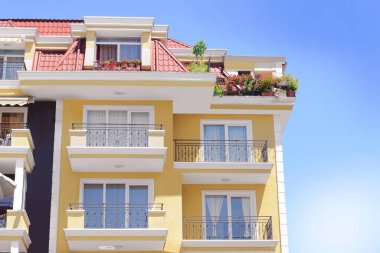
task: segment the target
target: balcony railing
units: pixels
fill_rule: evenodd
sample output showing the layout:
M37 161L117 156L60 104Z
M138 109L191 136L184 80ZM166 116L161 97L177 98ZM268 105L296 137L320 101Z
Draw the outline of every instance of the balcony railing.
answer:
M259 163L268 162L268 154L267 141L253 140L175 140L175 161L178 162L238 162Z
M80 209L84 210L84 228L148 228L148 214L149 210L163 210L163 203L155 203L145 204L137 203L133 204L129 203L123 204L109 204L105 203L101 204L88 204L82 203L80 204L70 204L69 207L70 210L76 210Z
M18 78L18 76L17 71L21 71L26 69L25 64L24 62L13 62L4 61L0 62L0 80L17 80Z
M272 218L269 216L257 216L235 217L206 217L189 217L183 219L183 235L185 240L273 240L272 229Z
M112 147L148 147L148 130L162 130L162 125L158 124L106 124L92 123L94 124L86 123L75 123L71 125L73 129L76 130L82 129L87 131L86 136L86 145L89 146Z
M0 146L10 146L11 144L11 135L12 129L26 129L27 127L27 123L0 123Z

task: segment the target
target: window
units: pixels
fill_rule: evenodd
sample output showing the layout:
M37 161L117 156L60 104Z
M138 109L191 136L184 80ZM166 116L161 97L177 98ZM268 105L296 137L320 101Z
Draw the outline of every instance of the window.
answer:
M141 60L141 39L137 39L98 39L97 44L97 60L101 61L110 60L120 61L125 60Z
M153 180L147 179L115 180L111 179L99 180L94 179L82 181L82 191L83 207L85 211L85 228L148 228L148 204L153 202Z
M15 108L7 107L2 107L0 110L0 145L10 145L11 139L11 129L16 129L25 128L24 123L26 122L27 114L27 108L25 107L19 107Z
M206 227L204 232L207 239L251 239L255 237L256 229L256 222L254 222L254 217L256 217L256 208L255 191L233 191L229 192L217 191L211 192L205 191L202 193L203 197L203 215L205 218Z
M249 149L248 140L251 140L252 127L250 121L228 121L210 120L201 122L201 131L204 144L204 157L206 162L247 162Z
M5 80L14 80L18 78L17 75L17 71L23 70L24 68L24 57L15 56L11 56L5 55L7 56L0 56L0 80L4 79Z
M130 146L137 147L141 146L145 148L148 144L148 138L147 131L152 123L154 122L153 117L153 107L138 107L140 106L132 107L115 107L111 106L107 107L97 106L88 106L85 111L85 119L87 126L87 146L121 146L126 147Z

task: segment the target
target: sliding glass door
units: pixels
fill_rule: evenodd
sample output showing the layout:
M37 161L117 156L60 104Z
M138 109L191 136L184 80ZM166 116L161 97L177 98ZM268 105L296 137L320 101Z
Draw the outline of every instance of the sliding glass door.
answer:
M250 239L255 238L255 224L253 215L252 217L254 203L251 196L238 196L234 194L228 195L205 195L204 199L205 207L205 220L203 221L205 225L204 231L206 239L212 240L215 239Z
M148 206L148 186L140 185L112 184L84 184L83 195L83 207L85 211L85 228L147 228Z

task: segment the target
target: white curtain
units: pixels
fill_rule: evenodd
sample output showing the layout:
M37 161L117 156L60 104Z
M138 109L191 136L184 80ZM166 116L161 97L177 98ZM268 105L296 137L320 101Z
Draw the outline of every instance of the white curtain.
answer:
M212 222L211 226L212 226L211 232L212 234L212 238L217 238L217 226L221 212L223 204L223 200L225 199L225 196L220 196L214 195L216 196L206 196L206 204L210 214L211 218L211 222Z
M98 45L99 49L99 61L113 60L117 61L117 45Z
M131 131L131 146L139 147L144 147L148 146L148 138L147 131L149 128L148 123L149 125L149 113L147 112L131 112L131 124L132 122Z
M126 124L128 123L128 115L127 111L109 111L108 128L108 146L115 146L113 147L122 146L128 146L128 129Z
M87 146L106 146L106 128L105 130L106 124L106 111L96 110L91 110L87 112L87 136L86 143L87 141Z
M247 138L246 127L244 126L229 126L228 129L229 149L228 148L229 160L231 162L247 162Z
M252 226L251 216L250 203L250 198L248 197L242 197L241 199L242 207L242 211L244 218L245 227L244 234L244 238L249 238L254 235L253 234L252 231L254 231L254 228L250 226ZM253 224L255 224L254 221Z
M224 125L204 125L204 160L207 162L218 162L225 161L225 144L223 140L225 139L225 130Z

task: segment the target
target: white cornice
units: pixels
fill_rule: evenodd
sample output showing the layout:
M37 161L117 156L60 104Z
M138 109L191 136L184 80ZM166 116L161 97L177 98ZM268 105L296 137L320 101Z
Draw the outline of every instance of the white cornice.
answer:
M186 57L191 57L195 58L195 56L192 51L192 48L170 48L170 50L175 56ZM204 56L205 58L210 57L222 57L226 55L227 51L227 49L207 49L205 52Z
M116 81L161 81L176 82L180 81L193 82L216 82L216 74L212 73L195 73L185 72L187 73L179 72L165 72L143 71L130 72L112 71L108 72L100 71L21 71L17 73L20 81L28 80L93 80Z
M73 40L71 36L39 36L36 41L37 44L54 44L52 45L61 44L66 44L71 45L73 42Z
M152 32L156 34L167 34L169 29L169 26L167 25L154 25L152 29Z
M135 26L152 27L154 23L154 18L152 17L115 17L93 16L85 16L84 18L84 22L86 25L95 26Z
M225 60L236 61L244 61L263 62L279 62L286 63L286 57L278 56L249 56L231 55L226 55L225 58Z
M0 27L0 37L12 37L16 36L23 37L36 37L37 35L37 29L35 28L27 28L9 27Z

